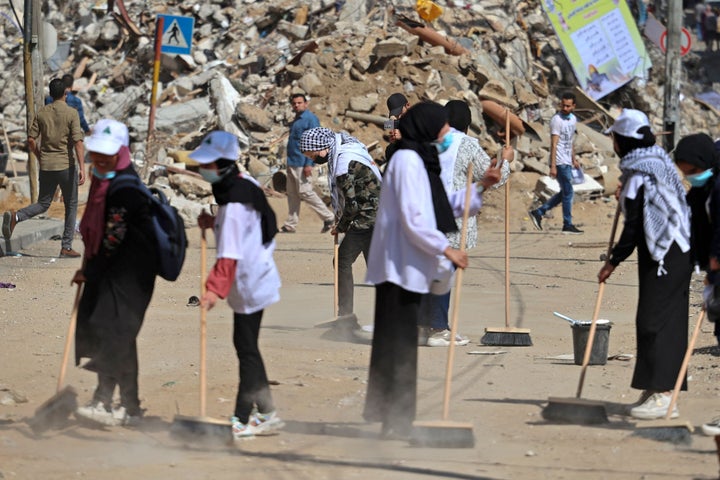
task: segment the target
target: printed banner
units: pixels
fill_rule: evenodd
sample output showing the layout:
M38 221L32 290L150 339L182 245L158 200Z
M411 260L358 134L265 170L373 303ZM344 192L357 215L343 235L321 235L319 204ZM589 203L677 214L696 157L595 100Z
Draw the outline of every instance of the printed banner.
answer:
M543 0L543 9L548 17L561 43L566 56L571 64L580 86L591 98L598 100L630 81L636 76L645 77L647 69L651 67L651 62L633 17L625 0Z

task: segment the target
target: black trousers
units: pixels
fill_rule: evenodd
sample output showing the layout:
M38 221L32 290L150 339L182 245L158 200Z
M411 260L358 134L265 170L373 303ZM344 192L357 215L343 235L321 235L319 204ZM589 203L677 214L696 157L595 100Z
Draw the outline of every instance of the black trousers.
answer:
M94 402L102 401L107 409L112 405L112 398L116 386L118 386L121 400L121 406L125 407L128 415L135 416L141 413L139 396L138 377L139 371L136 342L134 340L130 348L130 353L127 358L129 362L121 372L116 376L98 373L98 385L94 393L93 398Z
M363 416L368 421L380 421L383 425L383 432L393 431L399 434L409 434L416 415L417 375L417 346L419 309L422 295L408 291L397 285L386 282L376 286L376 298L374 327L366 402Z
M239 363L239 381L234 414L242 423L247 423L253 406L257 406L259 413L268 413L274 410L274 407L264 364L258 345L259 330L264 310L249 314L234 313L234 322L233 341Z

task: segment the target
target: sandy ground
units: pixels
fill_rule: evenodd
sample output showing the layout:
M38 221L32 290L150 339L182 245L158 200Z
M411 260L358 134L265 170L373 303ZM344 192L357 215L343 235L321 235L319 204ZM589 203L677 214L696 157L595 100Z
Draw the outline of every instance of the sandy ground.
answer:
M413 478L500 479L709 479L718 477L718 458L713 439L694 433L691 445L677 445L636 437L633 419L622 415L622 405L634 402L639 394L628 387L635 360L609 360L605 366L589 366L582 397L609 402L610 423L594 426L549 424L540 416L549 396L574 396L581 368L573 364L570 325L552 315L555 310L578 319L590 319L597 296L596 275L607 244L615 201L582 202L575 205L576 222L587 232L581 236L562 236L559 208L546 223L548 230L536 233L525 214L536 175L514 174L510 231L510 324L531 329L532 347L488 347L479 344L485 328L505 325L504 199L502 192L489 192L481 219L481 245L470 252L471 264L464 275L459 330L473 340L469 346L456 348L450 414L452 420L472 422L476 443L473 449L413 448L403 441L378 439L379 424L366 424L361 417L371 347L363 342L329 340L315 324L332 318L332 237L319 234L320 220L304 206L298 233L278 235L276 258L283 280L282 301L266 311L260 343L272 381L275 402L287 426L277 435L219 447L177 442L167 433L175 414L198 415L199 308L185 305L200 289L198 230L188 231L191 239L185 270L175 283L159 280L139 341L141 396L149 418L141 428L90 428L71 419L66 427L34 437L26 422L38 406L54 394L74 292L69 282L80 261L56 259L59 241L40 242L23 252L25 256L0 258L0 281L16 283L17 289L0 289L0 399L7 400L11 392L22 398L0 402L0 478L27 479L249 478L258 479L408 479ZM208 314L208 415L223 418L232 414L238 367L231 341L231 312L224 303ZM720 412L718 354L710 325L704 325L690 365L690 390L680 396L680 415L697 427ZM616 271L605 289L600 316L612 320L608 355L635 354L634 318L637 290L634 256ZM418 420L441 419L447 348L419 348ZM364 325L372 321L374 290L363 285L364 263L356 263L356 312ZM81 404L90 399L95 383L93 374L71 366L66 381L78 390ZM695 320L701 281L693 279L691 327ZM287 209L283 199L270 199L281 220Z

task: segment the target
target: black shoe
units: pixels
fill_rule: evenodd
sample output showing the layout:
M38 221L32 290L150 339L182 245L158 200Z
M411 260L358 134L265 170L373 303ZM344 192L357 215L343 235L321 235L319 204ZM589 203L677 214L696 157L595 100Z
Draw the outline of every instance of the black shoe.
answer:
M323 228L322 228L320 233L325 233L329 231L333 227L334 223L334 221L325 221L323 224Z
M542 225L542 215L540 215L536 210L532 210L528 212L528 213L533 224L537 230L541 231L543 230Z
M580 234L584 233L584 232L573 225L568 225L563 227L562 232L562 233L567 234Z
M295 233L295 230L291 228L286 226L282 226L279 230L280 233Z

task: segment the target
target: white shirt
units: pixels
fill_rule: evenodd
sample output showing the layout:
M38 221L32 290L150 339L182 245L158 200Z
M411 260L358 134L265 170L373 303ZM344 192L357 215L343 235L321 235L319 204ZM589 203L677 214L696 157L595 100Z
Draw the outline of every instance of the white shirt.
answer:
M428 294L432 280L437 278L441 263L445 258L442 252L450 245L447 237L437 229L428 176L420 156L412 150L399 150L393 156L384 175L377 216L369 253L366 281L372 284L390 282L410 291ZM447 194L455 216L462 216L465 189ZM470 214L475 216L482 204L482 197L472 185Z
M217 257L237 260L236 276L227 299L229 305L235 313L250 314L263 309L279 301L280 277L273 259L275 244L274 240L264 245L262 243L261 220L260 213L247 204L237 203L229 203L219 207L215 222L215 231L217 242Z
M577 120L574 114L571 113L568 118L564 118L561 114L557 113L552 118L550 124L550 132L552 136L559 136L556 151L556 165L572 165L572 160L573 144Z

